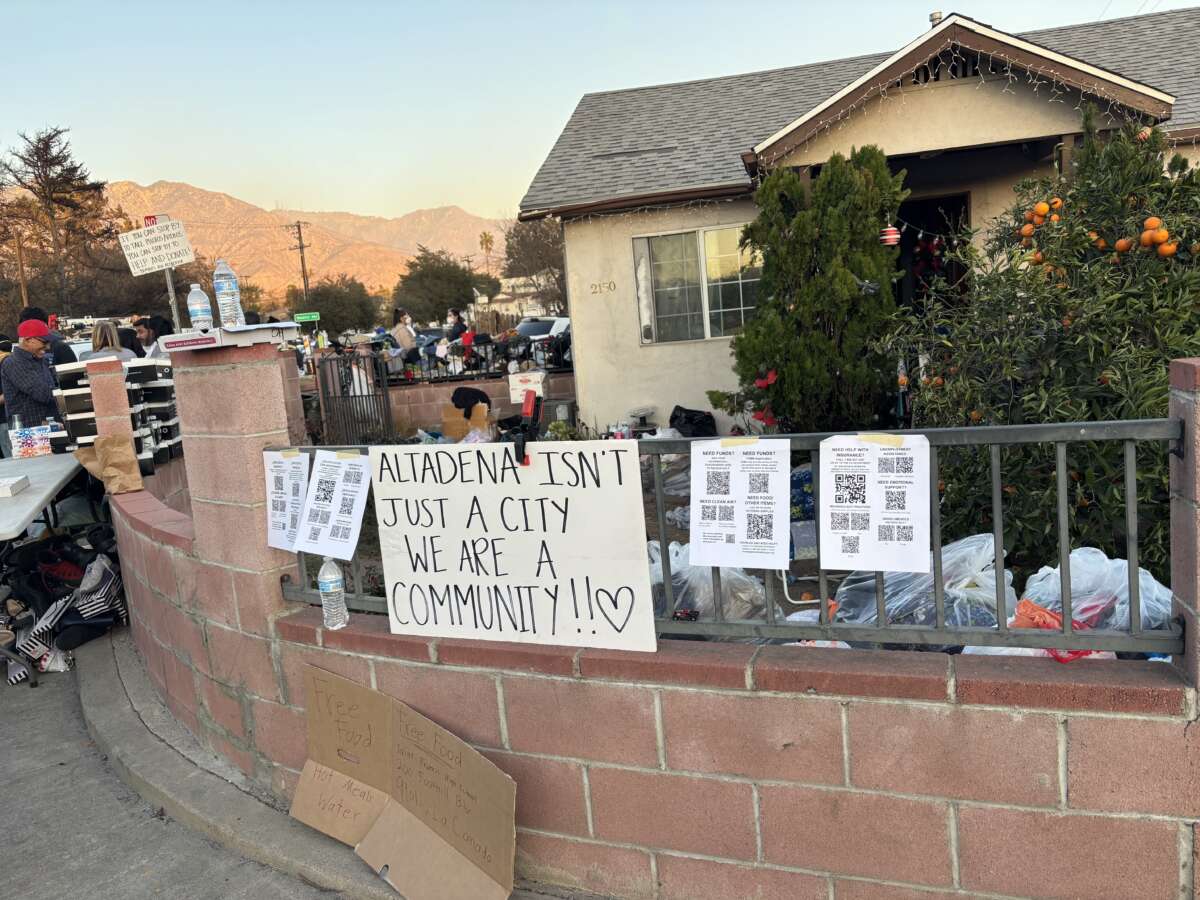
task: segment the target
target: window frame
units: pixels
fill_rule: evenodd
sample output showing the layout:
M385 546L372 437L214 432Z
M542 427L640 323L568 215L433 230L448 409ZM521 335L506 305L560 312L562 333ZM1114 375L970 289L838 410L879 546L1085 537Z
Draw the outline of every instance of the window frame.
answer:
M631 234L629 240L633 261L634 303L640 347L665 346L721 340L730 340L736 335L732 334L714 336L711 332L708 268L705 250L705 236L708 232L736 229L740 232L750 224L748 220L738 223L704 226ZM704 331L704 337L674 341L642 340L641 299L638 295L637 258L636 241L687 234L694 234L700 271L701 309ZM652 305L651 313L656 314ZM761 281L761 275L755 281Z

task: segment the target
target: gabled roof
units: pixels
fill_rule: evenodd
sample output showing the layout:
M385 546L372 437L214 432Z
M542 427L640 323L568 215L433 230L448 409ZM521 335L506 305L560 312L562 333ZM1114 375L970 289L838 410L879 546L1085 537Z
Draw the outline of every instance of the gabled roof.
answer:
M604 204L614 207L676 197L725 195L748 191L751 186L740 155L792 125L800 117L895 56L889 52L740 75L584 95L519 205L523 217L548 211L563 212ZM1200 7L1025 33L1019 39L1101 70L1141 88L1176 97L1169 126L1172 130L1200 126Z

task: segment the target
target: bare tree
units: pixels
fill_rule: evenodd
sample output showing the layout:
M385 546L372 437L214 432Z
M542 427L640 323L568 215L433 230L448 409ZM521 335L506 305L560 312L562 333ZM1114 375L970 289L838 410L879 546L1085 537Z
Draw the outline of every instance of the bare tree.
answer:
M520 277L528 279L533 285L539 299L548 312L560 314L566 309L566 295L564 248L560 224L556 219L545 218L528 222L514 221L503 227L505 242L505 260L503 274L507 277Z
M53 127L44 129L31 136L21 132L21 146L13 150L0 167L11 183L29 194L33 202L25 211L36 210L47 231L56 278L56 290L59 307L63 309L67 300L67 280L66 265L67 233L72 227L70 219L80 213L103 207L105 182L93 180L87 169L74 159L66 128ZM68 215L60 218L60 212Z

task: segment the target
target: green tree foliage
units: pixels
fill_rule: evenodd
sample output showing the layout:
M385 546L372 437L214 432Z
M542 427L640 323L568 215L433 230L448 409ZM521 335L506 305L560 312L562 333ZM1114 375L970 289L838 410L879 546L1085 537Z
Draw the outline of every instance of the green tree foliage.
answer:
M560 223L556 219L545 218L527 222L515 221L504 229L505 245L504 276L529 279L534 286L539 301L550 314L564 314L566 310L566 293L563 237Z
M914 425L922 427L1014 424L1152 418L1168 415L1168 362L1200 353L1200 174L1178 156L1169 162L1162 133L1132 125L1102 141L1088 125L1074 178L1028 180L1017 185L1015 202L988 235L960 241L951 254L969 273L966 284L936 283L922 314L902 314L887 347L925 365L914 370ZM1021 571L1056 561L1054 448L1005 449L1002 459L1005 541L1010 561ZM1125 556L1123 454L1120 444L1073 444L1067 448L1072 546L1097 546L1112 556ZM987 452L944 452L940 461L944 487L943 532L948 539L991 528L990 475ZM1144 445L1137 452L1141 562L1162 580L1169 577L1169 503L1166 447ZM1159 218L1168 233L1164 243L1141 247L1140 237L1150 217Z
M309 288L307 305L301 289L290 285L287 291L287 306L294 312L315 311L320 313L320 326L331 336L339 335L348 330L359 331L373 328L377 323L377 301L372 297L363 283L352 276L342 274L335 277L326 276Z
M474 299L473 289L476 285L476 275L447 251L435 251L418 244L418 254L408 262L408 271L400 277L393 291L394 306L409 310L415 322L442 321L450 308L467 309Z
M791 169L778 169L766 177L754 196L760 213L743 232L742 246L762 255L764 269L759 287L760 307L731 345L741 390L736 394L709 393L714 404L736 415L749 403L768 428L777 421L780 429L799 432L862 428L877 425L895 375L895 362L874 349L895 309L892 291L896 251L879 243L879 230L893 217L906 192L902 187L903 173L893 175L881 150L865 146L846 158L836 153L821 169L810 190L807 181Z

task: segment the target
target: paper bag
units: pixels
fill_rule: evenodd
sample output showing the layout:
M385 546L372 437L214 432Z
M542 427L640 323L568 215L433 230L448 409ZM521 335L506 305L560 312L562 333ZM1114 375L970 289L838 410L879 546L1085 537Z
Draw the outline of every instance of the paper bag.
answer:
M79 463L93 476L103 482L107 494L118 494L143 490L143 484L133 444L129 435L108 435L97 437L92 446L77 449L74 454Z

